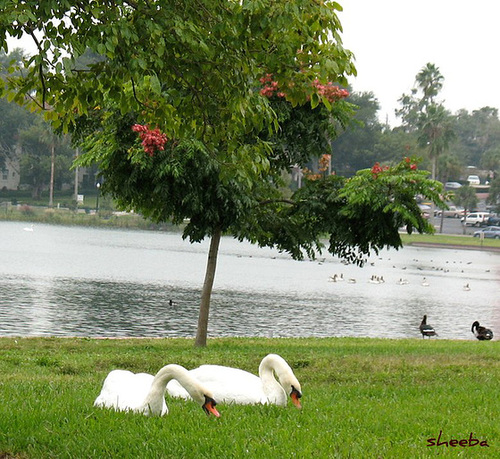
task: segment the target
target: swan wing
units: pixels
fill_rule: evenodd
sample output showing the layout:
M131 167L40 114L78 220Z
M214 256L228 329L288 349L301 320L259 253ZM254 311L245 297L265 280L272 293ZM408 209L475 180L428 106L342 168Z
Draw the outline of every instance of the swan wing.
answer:
M104 382L101 392L94 402L94 406L113 408L119 411L126 411L130 410L134 411L140 408L144 402L151 388L154 376L146 373L139 373L135 374L127 370L114 370L109 373ZM167 408L164 400L162 412L166 412Z

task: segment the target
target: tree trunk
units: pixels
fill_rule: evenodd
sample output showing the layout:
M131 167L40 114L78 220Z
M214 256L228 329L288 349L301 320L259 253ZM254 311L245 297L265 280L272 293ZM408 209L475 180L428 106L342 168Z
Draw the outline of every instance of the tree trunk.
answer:
M222 233L220 229L217 228L211 239L206 270L200 305L198 324L195 346L198 347L205 347L207 343L207 336L209 312L212 289L214 281L216 268L219 245Z
M51 165L50 174L49 195L49 207L53 207L54 188L55 158L55 148L54 141L52 141L51 146Z

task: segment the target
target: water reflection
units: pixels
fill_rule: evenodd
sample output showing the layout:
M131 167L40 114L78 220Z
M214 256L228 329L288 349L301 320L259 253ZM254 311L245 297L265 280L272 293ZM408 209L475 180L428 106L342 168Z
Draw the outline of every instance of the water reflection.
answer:
M209 330L210 336L319 336L419 337L418 324L425 313L442 338L474 339L469 327L475 319L500 332L500 299L497 293L500 281L500 255L492 252L415 248L386 252L371 259L364 269L342 263L330 257L321 262L297 262L282 254L224 238L221 245L217 275L213 294ZM0 250L0 335L193 337L196 332L199 300L205 267L208 243L189 245L178 234L63 227L40 225L31 233L22 232L23 224L0 222ZM385 279L384 283L374 284L369 281L373 276ZM342 282L331 282L334 273L343 278ZM420 285L424 276L429 280L428 288ZM465 283L471 284L471 291L462 290ZM407 285L398 285L401 278L408 280Z

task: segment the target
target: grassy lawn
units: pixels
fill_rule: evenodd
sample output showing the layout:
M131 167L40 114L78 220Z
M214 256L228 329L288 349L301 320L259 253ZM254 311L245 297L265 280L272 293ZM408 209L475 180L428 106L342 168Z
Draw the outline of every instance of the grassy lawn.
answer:
M231 458L235 457L262 458L352 458L485 457L500 457L499 389L500 371L500 342L459 341L414 339L394 340L351 338L305 339L212 339L206 349L194 349L192 339L147 339L113 340L58 338L0 338L0 457L33 458ZM95 408L93 403L108 372L116 367L153 374L166 363L178 363L190 369L203 363L215 363L238 367L256 373L260 360L269 352L281 354L291 365L303 388L302 411L293 407L217 405L222 418L207 417L195 403L166 398L171 413L162 419ZM486 442L489 446L460 446L459 441L468 444L472 432L472 441ZM440 431L442 445L436 445Z

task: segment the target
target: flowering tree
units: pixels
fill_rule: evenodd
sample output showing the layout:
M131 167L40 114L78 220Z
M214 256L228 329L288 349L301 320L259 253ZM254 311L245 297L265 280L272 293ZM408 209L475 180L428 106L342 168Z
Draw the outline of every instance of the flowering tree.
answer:
M211 238L195 345L206 345L209 307L221 234L227 234L259 244L286 250L296 258L315 255L325 234L330 235L329 252L363 263L363 255L386 246L401 246L397 229L404 224L410 230L430 231L413 199L417 192L439 200L438 189L422 172L413 170L404 162L374 175L368 169L348 180L336 176L310 182L287 199L280 192L282 170L331 152L329 142L354 109L346 100L347 92L340 87L355 70L351 62L351 53L343 48L339 33L341 27L335 11L341 8L336 2L257 0L186 0L181 2L125 0L92 2L45 0L41 2L22 2L7 0L0 14L0 46L5 47L5 35L31 34L39 50L18 77L13 76L0 83L13 101L44 109L55 127L69 131L86 152L78 158L80 166L98 163L103 180L102 192L111 194L122 209L134 209L154 221L188 222L182 235L193 242ZM80 60L90 52L94 59Z

